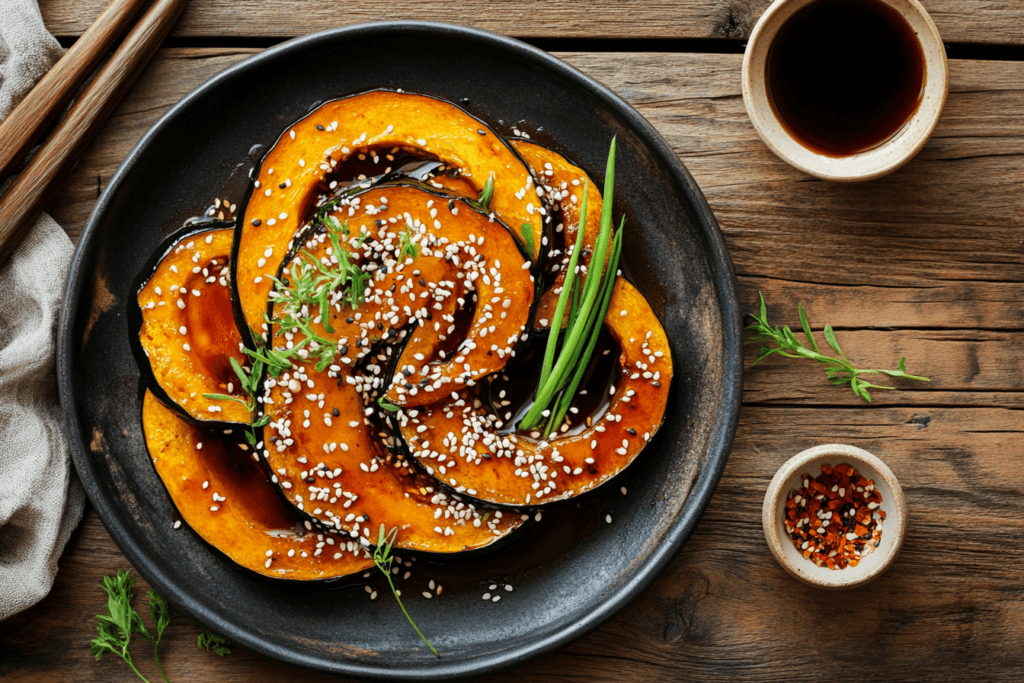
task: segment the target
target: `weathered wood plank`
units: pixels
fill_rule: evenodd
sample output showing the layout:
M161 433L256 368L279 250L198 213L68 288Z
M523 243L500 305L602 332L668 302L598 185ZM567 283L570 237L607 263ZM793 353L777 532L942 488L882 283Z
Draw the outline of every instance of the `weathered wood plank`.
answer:
M175 31L177 36L260 36L291 37L329 28L362 22L386 20L427 20L461 24L524 38L685 38L746 39L769 0L595 0L584 7L569 0L549 0L541 4L527 0L465 0L453 3L394 0L385 6L365 0L355 0L340 6L315 0L277 0L271 4L256 0L193 0ZM959 0L923 0L946 43L1021 44L1024 39L1024 7L1013 0L991 0L966 4ZM105 0L44 0L40 2L46 26L56 35L78 36L105 5Z
M1018 679L1024 674L1024 655L1018 639L1024 624L1024 595L1019 591L1024 557L1024 471L1018 463L1024 412L1002 409L877 408L872 410L748 407L743 412L736 443L721 484L693 537L650 590L606 626L564 650L489 680L652 681L675 680L821 680L837 667L856 668L860 677L885 681L936 680L960 671L971 678ZM857 444L882 456L901 480L906 492L911 522L901 557L883 577L867 587L841 592L821 592L794 581L772 560L760 529L760 506L768 481L785 458L809 446L835 441ZM7 681L127 681L127 668L117 659L95 662L87 652L96 614L105 605L99 577L128 565L91 511L64 554L54 592L38 606L0 625L0 675ZM171 680L280 681L299 675L299 671L238 649L225 660L195 649L195 637L202 626L176 613L163 651ZM143 646L134 655L145 673L157 673ZM301 672L304 681L336 680Z

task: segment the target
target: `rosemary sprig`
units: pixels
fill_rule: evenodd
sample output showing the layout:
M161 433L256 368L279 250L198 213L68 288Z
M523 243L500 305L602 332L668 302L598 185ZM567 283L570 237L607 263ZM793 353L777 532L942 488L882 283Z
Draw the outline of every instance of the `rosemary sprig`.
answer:
M407 611L403 604L391 578L391 569L393 558L390 553L398 532L398 527L392 528L390 532L386 531L384 524L379 527L379 535L378 542L374 551L373 559L376 566L385 576L399 606L409 622L423 641L438 658L442 657L428 639L424 636Z
M864 375L880 374L895 377L927 382L929 378L907 374L905 370L905 358L900 358L897 370L856 368L847 358L841 349L830 324L824 327L824 336L830 347L837 353L837 357L822 354L814 337L803 304L797 304L802 328L808 345L801 344L788 326L776 327L769 324L766 304L763 295L759 292L759 312L751 315L754 322L745 329L753 334L746 342L774 343L775 347L761 346L753 366L775 354L790 358L809 358L826 367L825 373L830 383L837 386L850 383L852 391L867 402L871 402L870 389L893 390L897 387L871 383L860 377Z
M577 263L582 246L583 224L585 220L586 192L581 207L580 224L576 247L570 261L550 330L550 334L534 403L521 422L519 430L532 430L545 418L564 417L563 404L566 411L574 396L575 388L567 392L579 372L579 366L586 367L589 363L596 340L590 345L591 337L599 333L604 318L603 293L609 292L617 273L619 251L613 254L606 270L605 263L612 240L612 213L616 140L612 138L606 172L601 226L588 270L588 275L580 288L575 287ZM564 339L554 361L561 334L561 322L567 305L570 311ZM559 424L550 419L543 433L546 438ZM554 409L548 408L556 400Z

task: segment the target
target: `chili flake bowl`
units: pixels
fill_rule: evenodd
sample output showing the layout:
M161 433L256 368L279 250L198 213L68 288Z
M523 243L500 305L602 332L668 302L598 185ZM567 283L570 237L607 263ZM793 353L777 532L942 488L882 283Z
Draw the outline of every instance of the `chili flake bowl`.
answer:
M903 542L907 521L907 509L902 489L894 474L881 459L862 449L844 444L827 444L808 449L791 458L777 471L766 491L762 514L762 523L768 545L777 562L790 574L804 583L827 589L844 589L866 584L881 575L892 563L898 554ZM786 503L790 493L800 488L802 475L809 474L812 478L820 475L822 465L833 467L844 463L850 465L863 477L873 481L875 488L881 495L879 507L885 514L878 546L860 559L858 565L837 569L817 565L810 559L804 557L791 540L785 526Z

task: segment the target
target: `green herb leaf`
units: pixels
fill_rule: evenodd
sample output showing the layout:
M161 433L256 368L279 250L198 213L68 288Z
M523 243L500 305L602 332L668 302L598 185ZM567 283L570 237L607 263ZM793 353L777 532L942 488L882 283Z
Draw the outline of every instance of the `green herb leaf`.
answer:
M208 631L203 631L197 637L197 647L210 651L217 655L222 657L231 654L231 650L227 646L226 640Z
M489 210L491 201L493 196L494 186L494 174L492 171L485 184L483 189L478 198L477 202L484 211Z
M396 412L401 410L401 406L396 405L390 402L385 396L381 396L378 402L379 406L384 409L391 412Z
M816 352L820 351L812 332L805 309L801 302L798 306L798 310L804 334L809 343L811 348Z
M90 651L99 661L104 654L109 653L119 656L126 662L140 679L148 683L148 679L136 668L128 651L133 633L138 633L154 644L154 657L163 679L168 682L167 677L159 658L159 644L162 636L170 622L170 608L165 599L153 590L148 591L150 614L155 626L155 633L151 633L146 627L141 616L130 604L134 596L132 589L136 581L127 570L119 570L116 576L105 576L101 582L108 597L108 614L97 616L98 636L90 642Z
M900 358L898 370L862 369L854 367L842 352L831 325L824 326L824 335L828 343L840 356L835 357L822 354L814 340L806 313L801 303L798 307L801 323L809 346L802 345L788 327L774 327L768 322L766 306L763 297L759 292L759 313L751 316L754 322L745 329L752 334L747 342L773 342L775 347L760 346L754 366L771 355L777 354L790 358L808 358L825 367L826 377L831 384L838 386L849 384L854 394L868 402L872 401L870 389L894 390L895 387L875 384L863 379L864 375L879 374L926 382L929 378L911 375L905 372L905 358Z
M413 239L414 228L407 224L407 229L399 234L400 242L399 261L404 262L410 258L414 259L419 257L419 249L418 245Z
M840 348L831 325L826 325L824 329L824 335L827 341L832 348L838 353L842 354L841 348Z
M532 227L531 223L523 223L521 227L521 232L523 239L532 260L534 253L535 245Z
M391 567L393 559L390 553L398 533L398 527L393 528L388 533L383 524L379 528L378 542L374 551L373 560L378 569L384 574L393 593L402 611L421 639L438 658L442 657L431 643L423 634L413 620L404 606L391 578Z

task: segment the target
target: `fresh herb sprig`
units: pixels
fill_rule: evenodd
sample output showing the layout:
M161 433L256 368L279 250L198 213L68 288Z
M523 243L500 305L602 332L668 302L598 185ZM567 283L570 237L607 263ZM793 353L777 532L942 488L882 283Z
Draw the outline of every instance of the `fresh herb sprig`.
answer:
M258 358L254 360L251 372L246 371L235 358L231 356L230 360L231 366L248 398L244 399L235 396L216 393L207 393L202 396L211 400L232 401L242 404L250 413L250 425L246 435L246 439L250 446L255 447L257 443L255 430L264 426L270 422L270 416L265 414L254 420L253 418L256 408L256 397L265 362Z
M751 316L754 322L745 329L753 334L746 342L773 343L774 347L763 345L759 348L757 357L752 366L776 354L789 358L804 358L811 359L826 367L825 373L830 383L837 386L849 383L853 393L871 403L870 389L893 390L897 387L875 384L863 379L863 375L881 375L927 382L929 378L911 375L905 372L905 358L900 358L897 370L855 368L841 349L831 325L824 326L824 336L830 347L837 353L838 357L822 354L812 331L803 304L797 304L802 328L807 344L802 344L788 326L776 327L769 323L766 303L763 296L759 291L759 311Z
M601 226L586 277L581 286L577 284L577 271L581 269L579 259L583 249L584 224L586 219L588 184L584 185L576 244L570 259L551 325L534 403L519 425L519 430L528 431L545 422L542 435L546 438L562 424L595 349L611 297L621 255L624 218L613 238L612 213L616 140L612 138L606 170ZM560 344L562 323L568 307L568 318L564 340ZM611 255L606 268L605 263L610 251Z
M197 637L197 647L210 651L217 655L222 657L231 654L231 650L227 646L226 640L208 631L203 631Z
M489 212L494 189L494 173L492 172L489 176L480 194L475 202L479 209L485 212Z
M260 350L250 352L250 356L262 358L272 373L291 367L291 358L297 355L306 359L312 359L318 372L323 371L333 360L336 353L335 343L314 331L309 310L314 307L319 309L321 323L327 333L335 332L330 323L330 297L332 292L338 292L341 301L354 310L364 303L366 284L371 277L354 262L349 251L341 247L341 238L349 235L347 223L342 223L328 215L323 222L332 245L332 255L338 263L326 263L306 250L299 252L299 263L293 263L288 270L287 280L271 277L276 286L273 295L279 310L278 316L267 322L278 327L277 335L298 331L304 338L291 348L270 353ZM361 233L357 240L357 249L365 239L366 233Z
M120 657L127 663L140 679L148 683L148 679L139 671L132 660L129 648L132 638L136 633L153 644L155 661L164 681L170 683L160 658L160 642L171 621L169 602L153 589L147 591L149 613L154 626L152 632L147 628L140 613L130 605L134 597L132 590L136 580L128 570L121 569L115 576L103 576L102 585L108 597L108 614L97 615L98 637L90 641L90 652L99 661L105 653L111 653ZM197 645L221 656L232 653L226 646L226 641L208 632L202 632L197 639Z
M401 264L410 258L414 259L419 257L419 246L413 239L413 234L414 230L412 226L407 223L407 230L403 231L399 234L400 244L399 256L398 259Z
M398 532L398 527L393 528L388 533L383 523L379 529L379 535L378 542L374 551L373 560L378 569L384 574L393 593L402 611L421 639L438 658L442 657L420 630L413 620L404 606L391 578L391 568L394 559L390 553Z
M102 584L108 598L108 614L97 615L98 636L91 641L90 651L98 661L108 652L120 656L143 681L148 681L136 667L128 650L133 634L137 633L154 645L154 657L164 681L169 682L159 656L159 645L163 634L170 622L170 609L167 601L154 590L147 591L150 616L154 623L154 633L147 630L140 613L130 605L134 595L132 591L136 579L126 570L119 570L116 576L104 576Z

